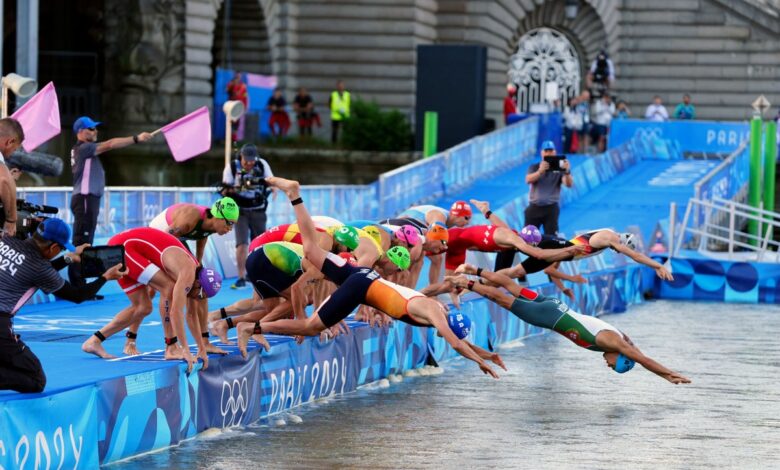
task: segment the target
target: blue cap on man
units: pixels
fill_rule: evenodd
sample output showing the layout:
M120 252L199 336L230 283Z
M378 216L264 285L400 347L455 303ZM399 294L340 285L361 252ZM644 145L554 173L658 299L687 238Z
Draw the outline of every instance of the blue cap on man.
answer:
M550 140L545 140L547 141L543 141L541 146L541 150L551 150L555 151L556 149L555 144Z
M70 226L61 219L53 218L46 218L37 226L37 234L46 240L57 243L63 246L69 251L74 252L75 248L71 241L72 232Z
M81 116L74 121L73 128L74 133L78 133L81 129L93 128L101 124L101 122L97 122L86 116Z

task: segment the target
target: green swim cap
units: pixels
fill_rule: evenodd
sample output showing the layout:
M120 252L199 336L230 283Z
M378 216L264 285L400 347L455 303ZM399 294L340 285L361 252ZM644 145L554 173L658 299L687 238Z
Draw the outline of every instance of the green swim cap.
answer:
M239 209L235 201L229 197L223 197L215 202L211 208L211 212L214 217L220 219L225 219L233 221L237 220L239 216Z
M349 226L345 225L340 227L335 231L333 236L335 241L347 247L351 251L355 250L359 244L359 236L356 228Z
M400 246L395 246L386 251L387 258L402 270L405 270L409 268L411 263L410 254L407 248Z

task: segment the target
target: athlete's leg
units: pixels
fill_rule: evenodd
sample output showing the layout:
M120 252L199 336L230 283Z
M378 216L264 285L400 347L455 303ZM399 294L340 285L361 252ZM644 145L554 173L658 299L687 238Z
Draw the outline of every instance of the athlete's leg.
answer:
M458 276L447 276L445 279L449 280L454 285L461 288L465 288L477 293L506 309L510 309L515 297L507 295L501 290L497 288L476 282L471 286L469 287L469 280L464 276L460 275ZM519 289L519 286L513 283L510 278L509 282Z
M238 314L231 314L231 316L226 316L225 320L220 319L212 322L209 329L212 335L219 337L221 342L225 344L233 344L229 340L227 335L230 329L243 322L255 322L260 320L268 314L272 309L278 305L279 299L266 299L260 302L259 308L253 309L247 309L242 311Z
M325 260L327 252L318 245L319 238L313 221L306 208L304 203L300 202L293 206L296 216L297 221L301 234L305 256L317 269L321 270ZM277 177L268 177L266 180L268 184L281 190L285 193L291 202L300 199L300 188L298 182Z
M142 286L127 294L130 301L131 305L120 311L107 325L100 329L92 336L82 344L82 351L96 355L99 357L107 359L117 357L108 353L103 346L102 342L109 337L133 323L137 319L146 317L152 310L152 305L147 290Z

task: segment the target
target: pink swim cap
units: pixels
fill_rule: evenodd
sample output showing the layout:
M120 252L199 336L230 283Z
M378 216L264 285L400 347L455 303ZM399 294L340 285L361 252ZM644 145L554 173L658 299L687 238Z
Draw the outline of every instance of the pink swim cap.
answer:
M417 229L411 225L407 224L402 226L394 232L395 237L400 240L405 242L411 246L416 246L421 242L421 238Z

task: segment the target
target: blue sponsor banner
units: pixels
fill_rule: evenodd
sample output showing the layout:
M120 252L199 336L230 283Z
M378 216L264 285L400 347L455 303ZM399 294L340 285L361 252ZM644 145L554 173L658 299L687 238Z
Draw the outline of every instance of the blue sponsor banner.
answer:
M199 376L196 372L189 375L184 373L184 365L178 364L174 367L168 367L97 383L98 396L97 403L98 425L97 445L101 464L108 463L147 451L168 447L196 435L196 404Z
M96 406L96 388L90 385L57 394L38 398L12 400L4 402L0 412L0 468L96 468L99 464L97 448L95 444L97 439Z
M674 281L662 282L656 280L654 291L659 298L670 299L727 302L760 303L780 303L780 265L775 263L737 262L708 259L673 258L671 263Z
M258 420L260 407L259 349L249 353L247 359L237 355L229 355L214 361L209 361L209 367L198 374L197 405L197 431L201 432L209 428L218 428L222 429L237 426L245 426Z
M627 120L613 120L611 126L608 140L610 149L621 145L636 137L650 143L660 139L668 141L681 152L691 151L695 152L730 153L737 149L740 144L749 138L749 126L747 122L682 121L653 122L655 121L625 119ZM673 158L673 153L663 152L657 154L659 158Z

